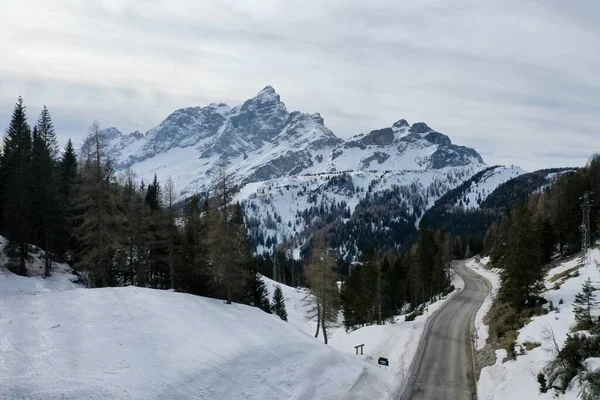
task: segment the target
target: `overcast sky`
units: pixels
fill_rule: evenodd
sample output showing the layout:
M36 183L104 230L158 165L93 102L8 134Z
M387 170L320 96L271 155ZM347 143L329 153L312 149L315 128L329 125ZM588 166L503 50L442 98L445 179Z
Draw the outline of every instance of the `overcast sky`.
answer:
M23 96L32 120L44 104L50 108L62 145L70 135L79 144L93 121L128 132L153 128L177 108L223 102L236 106L268 85L274 86L290 111L320 112L327 126L341 138L387 126L403 117L411 123L421 121L449 136L456 143L476 148L488 164L516 164L530 170L546 167L583 165L591 153L600 149L600 1L514 0L493 1L381 0L292 1L276 0L213 1L181 0L0 0L0 129L4 132L18 94Z

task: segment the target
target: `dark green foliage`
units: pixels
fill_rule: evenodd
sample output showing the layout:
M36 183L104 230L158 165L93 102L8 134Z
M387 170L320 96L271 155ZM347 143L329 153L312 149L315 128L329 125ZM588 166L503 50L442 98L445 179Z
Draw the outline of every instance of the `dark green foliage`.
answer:
M582 395L582 400L596 400L600 398L600 372L589 372L584 375L584 380L587 384L584 389Z
M448 265L452 257L450 238L446 235L429 230L423 222L419 227L419 234L417 242L410 253L405 255L396 254L391 258L386 257L378 261L376 252L373 248L364 250L359 263L352 266L341 291L342 307L346 331L375 323L382 324L392 316L400 314L401 310L409 303L414 311L421 305L448 291L450 287ZM409 320L417 315L407 316Z
M45 265L45 275L49 277L51 263L50 254L60 247L62 228L66 221L64 214L65 208L60 206L59 181L58 170L55 158L58 153L58 147L49 112L45 106L34 129L31 159L32 174L31 178L32 232L32 242L38 246L46 250Z
M520 207L513 213L512 222L508 229L508 243L504 256L498 264L502 269L501 276L502 282L501 297L516 307L531 306L535 305L536 297L542 289L540 282L543 276L540 246L540 227L533 222L531 214L527 207Z
M153 181L150 185L149 183L146 193L146 202L149 206L152 211L158 210L162 208L162 191L156 175L155 173Z
M574 307L575 320L576 320L578 329L587 330L593 326L592 313L593 308L598 305L594 291L596 290L592 285L591 279L589 277L582 286L582 291L576 295L573 303Z
M258 273L258 260L255 258L248 262L249 267L249 271L245 291L245 303L255 307L257 307L268 313L272 313L267 286Z
M546 366L545 371L548 378L548 386L556 388L564 393L571 381L579 373L584 370L584 362L587 358L600 356L600 335L588 335L576 333L577 334L567 336L567 339L555 358Z
M271 305L272 312L280 317L282 320L287 321L287 313L285 305L285 301L281 287L278 284L275 288L273 298Z
M544 374L540 372L537 376L537 380L540 386L540 392L542 393L546 393L548 390L546 378Z
M423 314L423 307L419 307L409 314L408 313L405 317L405 321L410 322L414 321L416 318L417 317Z
M23 99L19 97L13 111L12 117L3 143L2 156L0 160L0 179L2 198L3 224L2 228L7 236L18 244L19 250L19 265L15 272L26 276L27 243L31 240L30 232L32 225L32 208L30 192L32 186L31 181L32 167L31 163L32 141L30 128L27 122L27 118Z

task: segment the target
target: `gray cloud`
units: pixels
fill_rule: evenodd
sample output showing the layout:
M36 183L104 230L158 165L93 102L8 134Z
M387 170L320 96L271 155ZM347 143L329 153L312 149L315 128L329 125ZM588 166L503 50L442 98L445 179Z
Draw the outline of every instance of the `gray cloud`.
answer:
M177 0L102 0L87 2L73 0L5 0L0 15L0 129L5 129L17 96L22 94L33 119L44 104L49 106L63 142L70 136L80 143L93 119L105 126L115 126L125 132L151 129L176 108L222 102L235 106L268 84L275 86L289 109L321 113L328 127L342 137L390 125L396 120L423 121L451 137L457 143L477 148L489 164L517 164L529 169L561 165L582 165L596 148L600 150L600 136L595 132L600 122L600 80L596 77L600 60L600 6L590 0L577 2L577 7L558 0L515 1L427 0L413 2L389 0L269 1L251 0L246 2Z

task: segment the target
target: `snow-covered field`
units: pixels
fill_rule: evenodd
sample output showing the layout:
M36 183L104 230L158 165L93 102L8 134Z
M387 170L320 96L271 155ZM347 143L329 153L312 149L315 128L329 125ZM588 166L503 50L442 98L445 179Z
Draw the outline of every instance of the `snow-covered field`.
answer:
M430 305L427 314L407 323L402 317L394 324L367 327L348 333L339 327L331 333L330 346L323 345L321 336L314 339L315 322L305 321L302 300L305 294L302 290L283 286L289 319L287 323L256 308L186 294L134 287L93 289L85 289L72 282L76 279L67 265L55 265L53 278L41 279L42 255L37 254L28 270L36 276L19 277L0 267L0 398L5 399L258 399L364 399L393 397L398 391L410 365L427 319L445 300ZM375 366L379 355L389 358L391 367L386 370ZM364 356L354 356L354 345L365 343ZM266 280L271 293L276 283Z
M0 398L19 399L307 399L352 398L355 383L377 368L322 344L272 315L267 314L256 308L235 304L229 306L218 300L178 293L133 287L120 288L76 289L67 291L15 294L0 299ZM366 382L363 387L379 397L384 396L386 388Z
M490 256L479 259L481 258L476 257L466 262L466 266L485 278L489 281L492 286L493 287L476 314L474 321L476 337L475 346L476 350L480 350L485 346L489 333L489 327L482 321L490 309L497 294L500 287L500 278L498 270L491 270L486 268L490 261Z
M550 312L546 315L533 317L530 323L520 330L517 340L517 345L521 347L525 343L539 343L540 346L528 351L523 355L518 355L516 360L502 363L502 359L507 355L503 349L496 352L498 359L494 366L483 368L478 385L478 399L483 400L526 399L552 399L558 397L551 391L544 394L540 393L539 386L536 376L553 357L555 353L554 337L557 344L561 347L575 322L573 310L573 302L575 295L581 291L582 284L589 277L595 287L600 287L600 273L594 261L600 261L600 249L593 249L591 255L592 263L584 266L580 257L567 261L555 267L547 274L545 284L548 290L542 295L559 310ZM578 398L581 386L575 381L573 387L558 398L571 400ZM556 279L558 274L564 273L573 269L578 270L578 274L573 274L569 279ZM589 360L590 368L595 366L594 360ZM557 288L556 282L564 282ZM518 347L517 355L522 350Z

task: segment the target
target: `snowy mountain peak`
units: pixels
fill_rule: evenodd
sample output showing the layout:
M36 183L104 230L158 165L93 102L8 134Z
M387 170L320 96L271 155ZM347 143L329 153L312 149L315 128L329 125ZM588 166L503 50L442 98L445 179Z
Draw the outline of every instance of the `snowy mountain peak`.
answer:
M254 97L249 101L256 101L262 103L280 103L280 97L273 87L268 85L264 88Z
M401 119L397 121L392 125L392 128L395 132L406 129L407 128L410 126L408 122L404 119Z
M123 134L117 128L113 127L109 127L102 130L101 129L101 134L102 134L105 140L113 140L113 139L121 137Z
M413 124L410 128L410 132L417 134L421 134L426 133L432 131L432 130L426 123L422 122L418 122Z
M231 111L231 107L224 103L211 103L207 108L215 112L223 115L227 114Z

